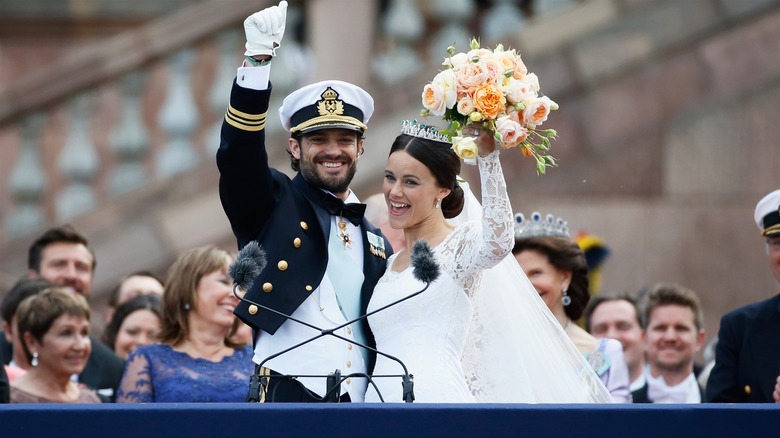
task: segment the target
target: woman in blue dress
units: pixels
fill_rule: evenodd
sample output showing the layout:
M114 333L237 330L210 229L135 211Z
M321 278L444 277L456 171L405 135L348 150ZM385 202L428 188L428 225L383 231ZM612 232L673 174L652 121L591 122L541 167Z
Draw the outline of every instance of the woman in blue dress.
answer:
M226 251L210 246L188 250L178 258L170 268L163 296L163 319L160 343L139 347L129 356L116 402L241 402L247 400L247 375L252 373L251 347L237 344L232 339L238 323L232 312L239 302L232 292L232 280L227 271L232 258Z

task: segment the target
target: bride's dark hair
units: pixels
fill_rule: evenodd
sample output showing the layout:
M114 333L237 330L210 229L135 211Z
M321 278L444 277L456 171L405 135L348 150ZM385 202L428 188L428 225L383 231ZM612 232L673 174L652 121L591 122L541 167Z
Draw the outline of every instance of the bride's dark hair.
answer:
M448 219L453 218L460 214L463 209L465 201L465 195L457 181L461 168L461 161L451 148L451 144L425 138L417 137L406 134L400 134L392 144L389 155L399 150L403 150L427 167L434 176L439 187L450 189L450 193L442 200L441 209L444 217Z

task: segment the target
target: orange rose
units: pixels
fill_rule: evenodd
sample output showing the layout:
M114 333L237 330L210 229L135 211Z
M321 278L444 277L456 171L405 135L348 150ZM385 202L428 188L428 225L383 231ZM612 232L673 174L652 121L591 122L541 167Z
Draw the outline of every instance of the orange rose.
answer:
M505 111L506 103L506 98L498 87L492 84L484 84L475 90L473 97L474 103L476 110L480 112L485 119L494 120L503 112Z

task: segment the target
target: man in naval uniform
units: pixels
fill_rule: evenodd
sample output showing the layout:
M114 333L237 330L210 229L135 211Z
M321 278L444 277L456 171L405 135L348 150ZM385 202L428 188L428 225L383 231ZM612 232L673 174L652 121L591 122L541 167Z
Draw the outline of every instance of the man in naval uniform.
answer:
M361 217L365 209L349 187L364 147L363 134L373 110L373 98L360 87L341 81L323 81L303 87L286 97L279 111L282 124L290 133L287 151L296 174L292 180L280 171L269 167L265 141L265 125L271 90L268 80L271 60L284 34L287 1L249 16L244 23L246 35L246 59L238 71L223 124L217 163L221 175L219 184L221 201L240 248L256 239L266 252L267 264L247 292L234 314L254 329L256 373L267 377L267 389L261 391L260 399L270 402L318 402L328 393L327 375L339 370L345 379L338 390L331 391L338 401L362 401L368 380L356 376L368 374L376 357L358 344L375 345L366 320L348 325L333 332L350 341L324 336L271 358L280 352L317 336L319 331L263 308L267 307L322 329L332 328L365 314L373 288L384 271L391 249L381 232Z
M723 316L721 320L716 349L715 364L708 381L706 390L707 402L744 403L769 403L777 401L773 396L780 369L780 293L771 298L739 308ZM767 195L757 203L754 214L756 224L765 240L766 251L772 273L777 281L780 282L780 190L775 190Z

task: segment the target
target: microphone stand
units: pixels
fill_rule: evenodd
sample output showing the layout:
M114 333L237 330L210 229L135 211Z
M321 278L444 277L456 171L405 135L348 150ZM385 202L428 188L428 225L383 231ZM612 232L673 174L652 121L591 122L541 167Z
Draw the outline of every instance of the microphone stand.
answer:
M277 310L252 301L236 294L236 283L233 287L233 294L242 301L291 320L320 332L318 335L266 357L257 367L258 371L268 361L297 348L325 336L330 335L363 348L392 360L400 364L403 370L402 379L403 399L407 404L414 401L413 386L413 375L410 375L406 366L399 358L380 351L374 348L344 337L334 332L354 323L362 320L378 312L421 294L430 286L431 282L426 282L425 287L418 291L330 329L324 329L286 314ZM259 377L255 372L250 379L250 390L249 401L259 401L259 393L261 386L264 393L268 388L268 376ZM355 373L361 377L366 377L378 393L381 401L384 402L380 392L372 378L365 373ZM350 377L354 374L338 379L338 384ZM333 373L328 376L296 376L299 377L332 377ZM400 377L396 375L373 376L376 377ZM256 400L253 390L258 390ZM339 386L335 386L327 391L329 392Z

